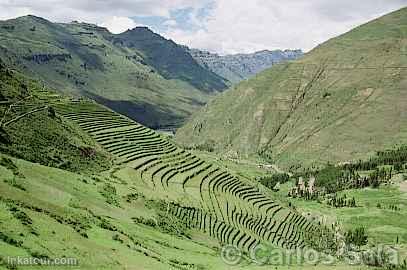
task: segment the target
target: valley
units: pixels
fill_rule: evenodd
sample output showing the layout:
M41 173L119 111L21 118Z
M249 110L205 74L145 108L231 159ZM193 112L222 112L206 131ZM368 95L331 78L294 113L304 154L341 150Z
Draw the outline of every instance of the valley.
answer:
M303 269L307 270L346 269L407 270L407 158L406 85L407 7L367 23L322 44L304 55L299 51L281 50L222 57L199 50L194 52L141 26L116 34L110 33L106 28L81 22L54 23L32 15L0 22L0 269L125 269L134 270ZM20 258L28 258L41 263L22 263Z

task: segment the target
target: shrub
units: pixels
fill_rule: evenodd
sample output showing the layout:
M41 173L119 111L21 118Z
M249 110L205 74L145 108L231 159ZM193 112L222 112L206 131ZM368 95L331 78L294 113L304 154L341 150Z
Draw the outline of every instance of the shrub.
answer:
M26 191L25 187L19 183L17 183L16 178L17 177L15 177L11 179L7 179L3 181L13 187L17 188L23 191Z
M120 235L118 234L116 234L112 236L112 240L117 241L121 243L124 243L124 240L120 238Z
M179 236L184 236L189 238L190 237L188 233L188 227L186 223L180 219L170 214L159 213L158 218L158 222L157 226L162 232Z
M275 174L269 175L263 177L259 179L259 182L265 186L271 189L275 189L274 188L278 183L283 184L289 181L290 180L290 176L288 174L284 173L279 173Z
M102 217L100 218L101 222L99 225L102 229L105 229L111 231L117 231L117 228L106 219Z
M151 227L155 228L157 225L156 221L153 219L141 217L132 217L132 220L136 223L145 225Z
M6 243L13 246L18 247L20 247L22 245L22 241L15 240L15 239L11 237L0 231L0 240L1 240Z
M136 192L137 193L131 193L124 196L124 197L128 203L132 203L130 202L135 201L139 199L139 198L143 198L144 197L143 195Z
M0 144L4 144L6 145L11 143L10 138L6 132L1 126L0 128Z
M105 197L107 203L108 203L115 206L120 207L120 204L118 199L117 196L116 188L112 185L110 183L106 183L99 189L99 193L104 197Z
M368 237L367 235L364 227L359 227L354 230L350 230L346 233L345 234L345 242L347 245L351 245L352 244L360 248L362 246L366 245L368 242Z
M15 176L19 176L22 177L22 174L20 173L18 168L10 158L9 158L4 157L0 159L0 165L12 171Z
M26 213L15 206L11 206L9 209L9 210L15 218L19 220L22 224L28 226L33 224L32 220Z

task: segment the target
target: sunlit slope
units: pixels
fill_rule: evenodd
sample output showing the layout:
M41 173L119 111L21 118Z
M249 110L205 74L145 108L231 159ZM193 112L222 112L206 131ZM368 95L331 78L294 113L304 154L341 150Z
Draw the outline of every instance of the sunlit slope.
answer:
M359 27L343 35L328 41L314 49L299 60L275 66L252 79L242 83L222 94L198 113L182 128L177 132L176 141L189 146L210 145L220 152L242 157L259 155L285 165L291 165L295 163L310 164L314 162L341 161L361 158L376 150L390 147L396 143L407 142L407 7Z
M186 222L189 227L201 230L223 243L233 244L248 251L259 243L267 241L277 246L290 249L311 247L319 249L326 248L325 244L330 243L330 234L328 230L313 223L299 213L282 206L251 183L236 176L223 169L201 159L193 154L179 148L169 141L155 132L111 111L92 103L76 103L68 104L64 103L56 106L57 112L65 118L74 122L87 132L108 151L117 157L117 163L120 167L115 172L115 176L133 179L153 193L156 198L168 201L168 211Z

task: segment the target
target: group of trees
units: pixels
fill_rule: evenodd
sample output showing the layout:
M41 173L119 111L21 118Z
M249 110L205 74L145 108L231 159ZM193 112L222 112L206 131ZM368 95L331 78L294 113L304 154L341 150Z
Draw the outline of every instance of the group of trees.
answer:
M337 197L337 196L335 193L334 196L328 199L328 205L329 205L336 208L347 207L357 207L355 198L354 197L350 198L347 198L346 194L341 197Z
M375 168L374 170L367 175L361 176L358 171L355 170L355 168L349 167L335 166L329 163L326 167L320 170L312 172L307 172L308 176L314 174L316 179L315 185L320 189L322 189L327 193L333 193L344 190L349 189L359 189L367 187L377 188L383 183L388 183L392 177L394 172L392 167Z
M360 248L368 243L368 237L366 231L364 227L359 227L357 228L348 230L345 234L345 243L348 245L354 245Z
M289 192L288 197L297 198L301 198L307 201L314 201L319 200L321 194L318 192L312 192L312 193L307 189L303 190L299 190L298 192L292 192L294 191Z
M382 165L393 165L395 168L395 170L406 168L406 165L402 165L407 163L407 146L400 146L399 148L391 150L381 151L376 152L376 156L366 161L359 160L358 162L343 165L343 168L347 169L358 170L372 170Z
M380 203L378 203L377 206L377 208L382 209L388 209L394 211L399 211L402 209L396 205L392 204L388 206L385 206Z
M284 173L279 173L275 174L267 175L257 179L261 184L273 190L274 190L277 185L286 183L290 180L290 176L288 174Z
M332 164L328 163L324 168L320 169L315 168L304 171L294 176L296 178L301 176L307 178L314 175L316 179L315 186L323 190L327 193L334 193L340 190L370 187L376 188L380 186L380 184L388 182L394 174L407 170L407 145L396 149L377 152L375 156L366 161L360 160L356 162L336 166ZM360 175L359 171L371 171L368 175L362 176Z

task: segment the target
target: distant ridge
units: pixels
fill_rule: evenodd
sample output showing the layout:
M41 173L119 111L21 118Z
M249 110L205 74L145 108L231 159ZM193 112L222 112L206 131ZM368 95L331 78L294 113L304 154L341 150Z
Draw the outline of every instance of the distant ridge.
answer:
M241 54L227 55L223 56L213 53L196 49L189 49L190 54L194 57L194 59L204 67L234 83L236 83L249 78L262 71L278 63L291 60L295 60L303 55L302 50L276 50L272 51L266 50L261 51L250 54Z

